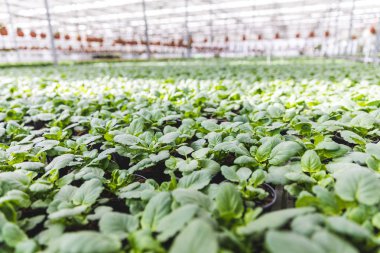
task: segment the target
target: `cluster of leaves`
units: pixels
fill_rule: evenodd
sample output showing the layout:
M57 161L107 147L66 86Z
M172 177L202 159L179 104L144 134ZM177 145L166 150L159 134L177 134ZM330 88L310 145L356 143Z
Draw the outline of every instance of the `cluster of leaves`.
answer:
M0 70L0 252L33 253L118 253L125 252L214 253L218 252L299 253L368 253L377 252L380 245L380 92L378 68L358 64L312 65L309 61L267 66L256 61L238 60L201 62L197 60L173 63L127 63L21 69ZM274 198L270 186L287 191L295 201L295 207L276 211L267 208Z

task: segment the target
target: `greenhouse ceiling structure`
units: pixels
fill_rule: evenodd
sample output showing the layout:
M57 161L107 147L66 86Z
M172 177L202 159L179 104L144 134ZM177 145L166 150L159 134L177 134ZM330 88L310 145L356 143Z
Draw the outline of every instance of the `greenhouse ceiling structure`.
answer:
M62 59L82 58L91 55L102 53L113 54L117 53L143 57L153 55L160 56L188 56L200 54L221 54L234 56L244 54L314 54L315 48L319 48L319 54L326 54L330 55L364 53L368 55L378 51L376 31L379 30L380 1L364 0L264 0L257 1L247 0L226 1L206 0L182 0L178 1L164 0L97 0L93 1L83 0L72 1L68 0L2 0L0 4L1 52L11 58L16 56L15 51L27 52L30 57L37 59L44 59L56 54Z

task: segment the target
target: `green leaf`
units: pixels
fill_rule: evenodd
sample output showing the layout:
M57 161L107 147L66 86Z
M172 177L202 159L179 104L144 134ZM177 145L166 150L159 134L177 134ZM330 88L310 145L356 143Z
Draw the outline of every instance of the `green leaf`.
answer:
M100 195L103 190L103 187L101 182L97 179L92 179L88 181L87 181L81 185L81 187L74 193L73 198L73 202L76 204L87 205L91 205L95 203L97 199Z
M0 206L8 202L11 202L20 207L26 208L30 206L31 202L28 194L25 193L19 190L11 190L7 192L6 193L4 196L0 197Z
M249 151L247 150L236 141L230 141L228 142L223 142L218 144L214 147L214 151L222 151L228 153L234 153L240 155L250 155Z
M257 164L256 160L253 158L249 156L243 155L238 157L234 160L234 164L243 165Z
M49 245L48 252L61 253L118 253L121 247L121 242L117 238L110 235L107 235L92 231L81 231L79 232L72 232L63 234L63 235L55 240L52 240Z
M362 145L366 143L366 141L359 135L351 131L345 130L340 132L341 137L346 141L353 144L358 144Z
M153 238L152 232L146 229L144 230L137 230L137 231L130 234L128 238L129 243L133 249L136 253L145 252L163 253L165 252L158 241Z
M37 171L44 167L46 165L40 162L21 162L23 163L19 163L12 165L17 169L19 169L33 171Z
M141 140L137 137L130 134L119 134L121 135L117 135L114 137L114 141L117 143L128 146L132 146L137 144L140 143Z
M185 172L190 172L195 170L198 166L198 161L196 160L181 160L177 163L177 167L178 167L180 171Z
M239 177L240 181L245 181L249 179L249 178L252 174L252 170L246 167L243 167L239 169L236 172L237 176Z
M331 162L326 165L326 169L332 174L335 175L346 170L355 169L355 168L360 169L366 169L359 165L354 163L348 162Z
M216 131L220 129L220 126L214 121L216 120L204 120L204 122L203 120L201 124L202 126L202 127L211 132Z
M161 241L165 241L176 234L182 228L193 218L195 214L198 209L197 205L192 204L188 204L188 205L183 206L176 209L172 212L160 220L157 227L157 232L159 232L158 239Z
M188 175L181 177L178 182L178 188L185 188L194 190L198 190L203 188L207 186L210 183L212 176L208 171L204 170L199 170L201 171L195 171Z
M57 170L61 169L65 167L71 162L74 160L75 156L72 154L64 154L55 158L46 166L45 170L48 171L52 170L53 169L57 169Z
M206 221L199 219L195 219L176 237L168 253L218 253L218 245L217 236L213 229Z
M350 168L335 174L336 179L335 190L338 196L342 199L348 201L357 201L360 203L368 205L374 205L380 202L380 181L372 171L366 169L358 168Z
M312 236L312 240L320 245L324 249L326 253L335 253L339 252L350 253L359 253L359 251L352 246L349 242L327 231L323 230L317 232Z
M309 176L304 173L300 172L290 172L285 175L285 176L288 180L296 182L299 184L302 184L307 183L312 184L316 183L316 180Z
M209 148L201 148L197 150L191 154L192 157L196 159L200 159L205 158L211 149Z
M296 163L292 163L282 166L271 166L269 167L267 176L266 181L267 183L271 183L277 185L285 185L289 183L290 181L286 176L288 173L293 172L301 172L300 163L298 162Z
M327 225L329 229L335 232L346 236L350 236L354 238L363 239L367 239L371 238L371 233L365 228L357 224L342 217L330 217L328 218L327 219Z
M328 191L328 190L317 185L315 186L314 186L312 190L316 195L318 199L320 202L320 208L327 214L338 214L340 211L340 207L338 199L336 195L332 192Z
M339 150L340 147L339 144L336 143L332 141L323 141L319 143L318 143L316 147L316 150L322 150L331 151L335 151Z
M142 216L141 221L142 228L148 228L154 231L157 229L157 226L160 220L170 212L171 208L170 206L171 202L171 197L170 193L166 192L160 192L152 198L149 201L145 208Z
M16 190L25 191L30 183L30 179L21 171L17 171L13 172L1 172L0 175L0 195L4 194L8 191L12 190Z
M281 115L283 115L285 111L283 107L280 107L279 103L278 105L276 104L277 105L272 105L268 107L267 111L270 116L270 117L275 118L279 118L283 116Z
M322 166L320 159L317 153L313 150L309 150L305 152L301 159L301 167L303 171L308 172L316 172L320 170Z
M46 121L50 121L56 117L53 113L42 113L35 115L33 118L37 119L35 120Z
M221 172L224 177L228 180L232 182L239 182L240 179L234 167L227 166L223 165L221 168Z
M143 133L144 129L144 120L141 118L139 118L132 121L128 128L128 132L131 134L136 136L142 133Z
M209 146L207 147L212 148L221 143L222 143L223 139L223 137L221 133L211 132L207 135Z
M16 248L15 249L15 253L32 253L37 252L38 248L38 247L37 243L33 240L31 239L27 239L29 240L24 240L17 244Z
M249 183L255 187L257 187L265 182L266 177L266 173L261 169L256 169L252 174L250 180L249 178Z
M377 228L378 229L380 229L380 212L376 214L372 217L372 222L373 226Z
M374 157L379 160L380 160L380 142L376 144L370 143L366 144L366 152Z
M1 230L1 234L6 244L11 247L14 247L19 243L23 241L28 239L27 235L25 234L23 230L20 229L17 225L13 223L8 222L4 224Z
M351 120L350 125L351 123L351 126L364 128L365 129L369 129L373 128L375 121L375 119L370 115L367 113L363 112Z
M373 156L366 158L366 162L367 166L375 171L376 171L380 172L380 160L379 160Z
M295 233L289 232L283 232L271 231L266 234L265 242L266 248L272 253L326 253L318 244L303 236Z
M279 228L283 226L291 219L299 215L301 215L314 212L315 209L311 207L306 207L302 208L294 208L277 211L271 212L263 215L256 220L250 222L246 225L238 228L238 233L243 235L247 235L252 234L261 233L268 229L272 229Z
M76 216L81 214L85 212L87 209L87 207L85 206L76 206L78 207L68 208L64 208L52 213L49 215L49 219L54 220L70 217Z
M185 156L186 156L193 152L195 150L190 147L186 146L181 146L181 147L177 149L177 151L180 155Z
M219 215L222 219L228 220L240 218L244 210L243 201L239 192L233 184L229 183L224 183L219 186L215 200L216 205Z
M296 155L302 150L302 146L296 142L290 141L284 141L286 142L281 142L281 143L274 147L270 154L269 160L269 164L274 165L279 165L283 164Z
M194 204L201 207L206 210L210 210L211 208L212 203L210 198L206 195L200 192L195 190L183 189L177 189L173 191L173 196L176 202L180 203L181 205Z
M300 216L295 217L292 221L291 224L291 229L292 231L297 233L308 237L312 235L317 230L321 229L324 223L324 216L318 213L310 213L312 214L307 214Z
M129 232L133 232L133 231L137 230L138 226L139 226L139 222L137 217L127 214L116 212L106 212L105 214L101 216L99 223L99 227L100 231L101 232L105 234L115 234L121 239L125 238Z
M262 144L257 150L255 157L258 160L256 161L262 162L266 161L268 159L273 148L281 142L278 138L272 137L268 137L262 140L261 139Z
M179 133L175 132L170 132L166 134L159 138L158 141L162 143L167 144L174 142L180 135Z

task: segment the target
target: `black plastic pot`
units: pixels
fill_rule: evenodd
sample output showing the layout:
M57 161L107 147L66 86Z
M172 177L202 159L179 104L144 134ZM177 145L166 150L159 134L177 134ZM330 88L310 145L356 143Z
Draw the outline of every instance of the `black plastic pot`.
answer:
M152 179L156 181L157 183L161 184L161 183L166 181L170 181L170 175L164 173L166 166L165 168L165 163L162 161L159 162L151 167L143 169L138 171L137 174L147 179Z
M269 211L275 203L277 199L277 194L274 188L268 184L266 183L264 183L261 187L270 194L269 195L267 198L270 197L272 197L272 200L269 202L262 205L259 203L263 201L257 202L256 202L258 205L264 209L264 211Z
M272 198L270 202L266 203L264 198L264 201L254 201L256 205L263 208L265 212L266 211L270 211L273 205L276 203L277 199L277 194L274 188L270 185L266 183L265 183L260 186L265 190L265 191L269 193L269 195L266 199L269 197L271 197ZM225 182L229 182L231 181L225 180L223 180L222 183Z
M94 143L90 145L91 149L92 150L96 149L100 154L101 150L102 149L100 149L103 144L101 143Z
M219 172L213 176L210 183L217 184L219 184L223 182L229 182L229 181L225 179L225 177L221 174L223 173Z
M351 143L348 142L341 137L340 134L337 133L336 132L332 138L332 140L339 144L342 144L348 146L352 148L355 147L355 144Z
M35 130L39 130L45 126L45 122L40 120L36 120L38 121L33 121L33 126Z
M133 182L135 182L144 183L147 179L147 178L141 175L137 174L133 174L134 178L133 177Z
M112 153L111 156L112 156L112 160L113 160L118 164L121 169L125 169L129 168L130 159L127 157L122 156L117 153Z
M288 193L284 188L285 187L281 185L277 185L275 189L276 194L277 196L277 200L272 207L271 210L280 210L290 208L294 208L295 204L295 198Z

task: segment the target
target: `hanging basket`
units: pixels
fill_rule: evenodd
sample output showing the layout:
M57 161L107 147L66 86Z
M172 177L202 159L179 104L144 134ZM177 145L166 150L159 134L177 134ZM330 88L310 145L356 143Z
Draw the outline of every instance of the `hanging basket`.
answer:
M246 41L246 35L242 35L242 36L241 40L244 41Z
M352 35L351 38L352 40L356 40L358 37L356 35Z
M45 39L47 36L45 33L41 33L40 36L41 39Z
M64 36L65 40L70 40L71 38L69 34L67 34Z
M180 47L184 46L184 41L181 37L181 39L179 39L177 45Z
M260 33L257 37L258 40L262 40L263 39L263 35L261 34Z
M376 34L376 28L373 26L371 26L370 31L371 34Z
M24 33L21 28L17 28L16 32L18 37L24 37Z
M226 35L224 41L227 42L229 42L229 37L227 36Z
M312 30L309 34L309 38L314 38L315 36L315 32L313 31Z
M330 38L330 32L329 31L325 31L324 33L324 37L328 38L329 36Z
M77 41L81 41L82 39L80 35L77 35L77 39L76 37Z
M276 33L275 35L275 39L280 39L281 37L279 33Z
M0 35L3 36L7 36L8 35L8 31L6 27L4 26L3 25L0 29Z
M59 40L60 38L60 33L58 32L54 34L54 39Z
M300 33L296 33L295 37L297 38L301 38L301 34Z
M119 37L118 39L114 40L115 46L116 44L125 45L126 43L126 41Z
M31 32L30 30L30 37L34 38L38 37L37 36L36 32L32 30Z

